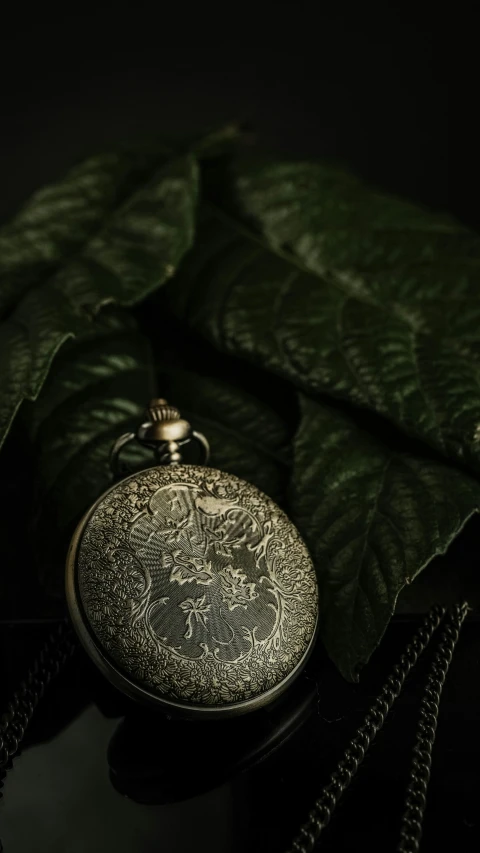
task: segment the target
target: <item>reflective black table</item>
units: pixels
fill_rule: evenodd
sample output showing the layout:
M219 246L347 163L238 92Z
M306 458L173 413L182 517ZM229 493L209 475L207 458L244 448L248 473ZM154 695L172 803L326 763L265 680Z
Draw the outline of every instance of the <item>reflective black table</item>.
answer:
M0 806L0 835L5 853L84 853L124 853L215 851L284 851L301 823L394 661L418 625L417 616L396 617L358 685L346 684L318 648L305 673L287 695L272 708L226 722L191 722L175 720L132 704L108 685L79 650L43 700L30 727L25 747L5 779ZM425 824L423 852L450 846L463 851L478 848L480 678L480 635L478 621L474 613L465 624L444 694ZM419 693L429 659L428 652L409 682L393 714L324 835L322 851L394 851L418 709ZM50 626L43 623L4 623L1 628L2 701Z

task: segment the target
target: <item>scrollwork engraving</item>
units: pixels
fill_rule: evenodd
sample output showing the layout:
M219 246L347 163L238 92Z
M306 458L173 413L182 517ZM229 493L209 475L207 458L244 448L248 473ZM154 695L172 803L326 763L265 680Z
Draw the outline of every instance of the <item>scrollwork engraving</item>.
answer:
M251 485L220 471L190 465L149 469L121 482L98 503L85 527L77 553L78 583L83 606L95 636L121 670L156 694L185 702L215 706L243 701L264 692L284 680L304 656L314 632L317 613L317 587L312 563L299 533L280 509Z

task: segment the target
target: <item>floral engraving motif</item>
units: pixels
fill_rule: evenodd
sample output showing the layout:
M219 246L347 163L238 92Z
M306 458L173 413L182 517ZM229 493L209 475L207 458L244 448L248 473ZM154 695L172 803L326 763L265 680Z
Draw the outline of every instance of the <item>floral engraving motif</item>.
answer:
M199 624L205 628L207 628L208 612L212 605L205 603L205 596L203 596L195 599L191 598L187 598L179 604L180 609L187 614L186 619L186 625L187 629L184 636L187 640L193 636L194 620Z
M295 527L275 504L253 486L215 469L181 465L148 469L120 482L99 501L83 528L76 556L79 592L84 612L99 645L122 671L151 692L178 702L217 706L245 701L280 684L304 657L314 634L318 608L316 579L311 559Z
M228 610L233 610L239 606L246 608L248 602L259 596L255 589L255 583L247 581L246 575L241 572L239 568L235 568L230 565L226 565L219 573L221 588L221 595L223 600L228 606Z
M213 580L211 562L204 562L196 558L186 559L179 550L174 555L174 564L170 574L170 581L175 581L181 585L192 582L203 585L209 585Z

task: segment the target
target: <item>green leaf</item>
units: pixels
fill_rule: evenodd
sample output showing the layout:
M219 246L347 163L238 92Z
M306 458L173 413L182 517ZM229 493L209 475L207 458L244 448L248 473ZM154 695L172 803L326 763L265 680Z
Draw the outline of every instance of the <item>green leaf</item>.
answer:
M389 270L362 277L326 265L322 275L309 272L294 256L274 250L240 223L208 206L201 217L196 248L189 254L168 294L175 312L222 351L240 356L291 381L296 387L313 395L326 394L378 412L408 434L420 438L447 456L480 469L480 365L476 352L480 313L480 300L474 285L480 251L479 241L459 228L452 227L456 242L449 243L451 253L442 292L446 293L453 281L453 267L458 266L455 294L442 304L439 294L442 270L425 259L415 277L405 261L395 267L394 258L407 256L411 240L417 256L421 248L414 226L394 234L396 244L380 254ZM432 236L424 228L425 255L428 259L432 244L443 259L440 244L448 239L433 219ZM416 292L416 309L400 295L410 289ZM306 232L306 238L322 247L324 238L320 231L314 236ZM291 214L292 241L297 245L298 235ZM468 245L470 254L464 264L464 251ZM454 318L458 302L463 310ZM374 286L383 298L374 298ZM445 335L446 324L450 323L450 334Z
M203 161L221 158L226 155L231 154L233 148L237 146L242 140L242 125L233 121L199 137L195 137L190 141L189 150L193 152L197 157Z
M107 304L133 305L172 276L193 239L198 178L196 162L189 155L170 162L161 169L106 220L105 224L84 244L82 249L47 280L33 276L36 261L33 256L15 305L9 304L9 312L0 323L0 377L2 384L0 399L0 442L4 438L19 406L24 399L36 400L56 352L68 339L82 334L102 307ZM19 242L13 241L11 266L8 274L15 277L16 263L20 264ZM53 239L52 255L63 253L69 240L63 237L57 240ZM33 216L47 218L47 209L40 204L37 209L33 204ZM54 193L53 219L61 208ZM75 190L81 192L81 183Z
M55 271L64 260L79 250L103 223L104 219L139 186L166 157L167 153L128 150L101 154L88 159L73 168L60 182L46 186L36 192L11 222L0 229L0 316L19 300L23 293L33 286L37 286Z
M293 476L290 497L292 515L311 550L317 567L320 591L321 633L328 653L346 678L356 680L360 669L378 644L394 611L398 594L437 554L442 554L480 504L480 484L467 474L439 461L404 452L398 439L388 443L361 428L356 422L354 414L346 414L327 404L314 401L302 394L300 398L302 418L294 443Z
M25 407L24 415L34 447L36 463L35 478L37 485L34 519L35 546L42 580L50 591L58 592L62 589L64 560L69 537L81 515L111 483L112 478L109 466L109 454L114 441L125 432L135 430L142 418L146 404L154 392L154 373L149 344L137 330L134 321L126 314L108 308L92 322L86 334L66 345L55 361L49 376L36 403Z
M480 311L480 303L477 292L480 269L480 238L448 216L431 213L403 200L380 193L367 186L350 174L321 163L285 162L256 165L245 162L238 169L235 191L239 207L243 214L274 248L288 251L319 276L329 276L354 297L361 297L386 308L401 319L407 318L422 331L441 328L447 336L464 335L464 341L479 353L480 335L477 321ZM450 310L445 313L445 300Z
M321 227L308 223L311 183L305 178L301 200L292 210L275 208L275 187L270 187L272 218L262 220L258 197L248 210L243 191L244 220L227 215L213 205L203 206L196 245L165 292L176 314L217 349L281 376L309 397L295 444L290 509L317 560L321 590L324 639L330 654L347 677L354 677L378 643L393 612L399 591L437 554L441 554L479 505L479 484L469 475L433 457L430 448L479 470L480 398L476 319L480 308L474 286L479 241L459 226L446 223L401 203L372 195L369 211L379 233L369 233L371 255L363 243L356 256L347 239L341 240L343 202L341 192L350 192L350 181L336 183ZM368 410L373 411L367 427L338 411L338 400L357 405L364 422ZM328 247L328 263L315 265L299 252L305 246ZM368 232L367 205L350 214L348 228ZM395 433L399 447L392 446L384 435L392 430L386 419L403 432ZM403 434L422 440L412 450ZM297 192L291 174L284 194ZM374 243L378 242L381 263L375 268ZM345 209L350 211L355 199L345 199ZM364 202L368 191L362 188L357 197ZM340 259L339 245L351 266ZM463 295L462 312L455 313ZM245 223L254 221L256 232Z
M290 472L291 453L290 440L290 431L281 416L270 407L267 402L248 392L233 381L227 382L218 378L180 370L160 369L158 376L158 387L161 394L174 403L197 431L203 432L210 444L211 452L211 465L251 482L278 502L283 503Z

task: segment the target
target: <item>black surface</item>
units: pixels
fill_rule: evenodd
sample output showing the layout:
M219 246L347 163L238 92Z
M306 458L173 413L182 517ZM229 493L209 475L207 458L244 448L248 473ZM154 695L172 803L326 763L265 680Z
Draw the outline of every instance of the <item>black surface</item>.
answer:
M471 141L472 108L455 115L459 93L466 97L476 82L464 76L459 91L451 86L458 65L444 43L438 16L416 9L414 15L398 3L379 4L369 15L362 4L345 10L327 3L315 4L301 0L297 4L235 3L222 8L182 3L154 5L140 3L99 4L93 13L86 5L67 4L48 17L43 6L29 10L28 16L18 7L4 15L2 57L7 83L2 92L1 215L7 215L35 186L56 177L75 160L99 148L148 134L176 136L236 119L249 122L263 147L303 156L327 155L348 163L356 170L385 188L478 221L476 199L467 197L473 180L471 168L465 183L466 142ZM450 157L450 143L461 144L463 155ZM451 35L455 21L450 11L448 24ZM470 165L477 164L473 143Z
M450 32L461 19L461 10L449 9L447 43L441 39L435 16L388 3L367 16L362 5L354 11L330 10L327 4L230 4L221 9L177 3L172 6L137 3L65 6L59 9L14 7L3 16L0 187L0 219L9 217L34 188L57 177L80 157L127 139L197 132L233 119L247 120L256 131L260 145L285 154L335 157L381 187L479 225L476 182L478 135L472 136L476 80L465 75L454 89ZM358 686L346 684L318 651L307 679L301 680L282 710L215 734L213 727L185 729L185 741L176 749L182 726L129 709L110 692L80 655L48 695L29 734L29 742L8 779L0 809L0 833L6 852L84 853L164 850L171 853L283 850L314 799L401 646L414 629L414 619L404 617L393 624ZM422 851L478 849L480 678L480 638L478 622L471 616L461 639L444 696ZM420 681L415 677L325 836L323 851L394 850L419 695ZM465 594L478 601L478 525L474 523L446 561L438 563L403 595L403 612L423 610L435 597L448 601ZM0 639L1 707L46 630L35 623L7 624L10 617L23 618L22 601L6 596L0 607L3 624ZM249 770L238 767L261 753L261 733L275 750ZM305 718L295 713L296 702L310 703L312 684L318 696ZM282 746L278 744L290 718L295 732ZM459 95L464 95L466 109L459 110Z
M418 623L415 619L397 617L358 685L347 685L318 649L303 676L282 701L269 710L219 724L178 721L138 708L112 690L79 651L45 699L30 730L27 745L4 782L0 834L6 853L38 850L53 853L148 851L250 851L254 853L284 851L336 763L344 747ZM470 614L463 630L444 693L425 823L423 850L455 849L465 851L478 849L480 688L478 676L480 641L477 616ZM322 851L395 850L422 685L434 648L419 662L391 716L325 834ZM13 676L27 645L37 646L47 626L3 626L4 670Z

